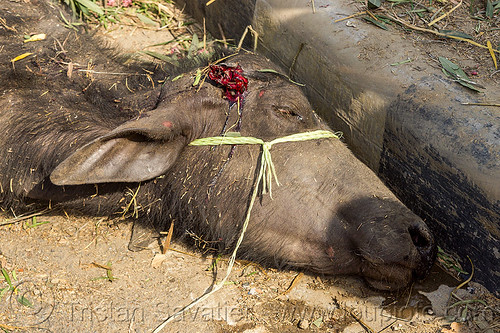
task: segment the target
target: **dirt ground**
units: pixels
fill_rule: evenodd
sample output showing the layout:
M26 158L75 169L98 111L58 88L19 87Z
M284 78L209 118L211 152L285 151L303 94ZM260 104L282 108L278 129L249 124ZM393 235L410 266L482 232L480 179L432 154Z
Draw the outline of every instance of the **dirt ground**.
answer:
M139 252L128 252L127 245L130 237L131 223L89 218L66 216L62 214L37 216L35 228L31 219L0 227L0 265L11 279L12 289L2 277L0 288L7 288L0 300L0 327L6 331L53 332L150 332L167 317L202 294L209 288L215 277L214 262L211 255L206 256L179 243L174 243L159 265L153 265L153 258L160 256L159 244L153 244L146 250ZM387 332L395 329L404 332L494 332L493 325L498 325L499 302L479 285L472 283L456 292L457 297L449 300L451 291L459 283L436 266L426 280L399 294L387 294L368 289L362 280L354 277L327 277L300 275L294 271L279 271L259 267L248 263L238 263L224 288L186 314L178 317L165 328L164 332L352 332ZM216 262L218 279L225 273L227 262L225 257ZM453 323L461 329L443 331ZM446 306L461 303L450 308L446 315Z
M376 17L388 30L386 34L398 33L420 52L420 56L426 58L428 66L440 68L438 56L443 56L456 63L466 72L470 79L480 85L487 83L494 85L500 83L500 70L496 68L490 52L486 47L489 40L493 48L500 52L500 16L497 11L490 19L485 15L486 1L469 1L449 0L437 1L417 0L415 1L384 1L379 9L372 9L370 13ZM363 12L367 7L352 3L353 14ZM360 18L366 16L366 14L353 20L359 26L366 24L374 24ZM462 38L461 40L443 37L439 32ZM496 52L497 67L499 64L500 53ZM405 45L399 45L401 49L413 49ZM366 50L365 55L371 54L373 50ZM415 60L413 55L407 59ZM437 23L429 25L433 20ZM389 17L393 21L388 21Z
M146 251L132 252L127 249L132 222L65 215L61 210L39 216L7 224L13 217L5 211L0 217L0 328L7 332L25 331L34 332L151 332L166 318L204 293L214 281L226 273L227 257L215 258L177 242L162 257L159 244L152 243ZM295 271L278 271L248 263L238 262L224 288L185 314L176 318L162 331L167 332L347 332L440 332L447 333L486 332L491 333L499 330L500 302L478 284L472 282L450 295L459 282L436 265L426 280L396 294L383 293L369 289L361 279L354 277L331 277L303 275ZM142 29L132 26L114 26L98 33L120 44L120 48L126 52L132 52L156 41L174 37L154 29ZM202 31L202 27L192 27L198 31ZM168 53L169 49L163 48L161 52Z

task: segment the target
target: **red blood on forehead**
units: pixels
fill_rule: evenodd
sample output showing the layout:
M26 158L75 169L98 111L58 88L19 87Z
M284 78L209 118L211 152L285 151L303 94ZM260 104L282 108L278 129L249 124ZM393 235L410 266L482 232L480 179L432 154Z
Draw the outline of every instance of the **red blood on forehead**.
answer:
M217 65L212 65L208 74L209 78L214 81L221 85L225 88L225 94L226 98L233 102L235 101L246 91L248 83L248 79L243 76L243 70L240 65L235 66Z

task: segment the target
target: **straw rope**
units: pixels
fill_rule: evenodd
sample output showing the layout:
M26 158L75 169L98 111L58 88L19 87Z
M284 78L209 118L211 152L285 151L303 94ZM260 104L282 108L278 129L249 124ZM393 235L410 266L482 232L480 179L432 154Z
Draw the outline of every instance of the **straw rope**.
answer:
M273 145L278 143L303 141L327 138L338 138L342 134L324 130L315 130L317 131L304 132L281 137L265 143L262 139L251 137L225 136L210 137L194 140L188 145L193 146L233 145L242 145L255 144L262 145L261 166L262 177L263 187L263 194L268 193L272 199L272 181L273 177L278 186L280 185L271 156L270 150Z

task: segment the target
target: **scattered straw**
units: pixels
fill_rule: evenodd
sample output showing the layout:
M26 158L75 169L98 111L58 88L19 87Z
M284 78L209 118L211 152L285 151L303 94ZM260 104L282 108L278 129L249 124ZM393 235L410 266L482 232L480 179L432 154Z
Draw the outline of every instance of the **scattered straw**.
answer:
M441 33L436 31L424 28L419 27L411 24L399 19L393 15L387 14L390 19L403 25L408 28L415 30L434 34L435 35L443 37L450 38L466 42L479 47L483 48L488 49L488 47L468 39L450 35L448 34ZM495 52L500 53L500 51L495 49L491 49Z
M447 302L447 306L446 313L447 314L450 307L449 305L452 298L452 296L456 296L453 294L459 289L468 284L472 279L474 275L474 265L472 261L469 256L466 257L469 259L471 266L471 272L469 278L454 288L452 292L451 292Z
M140 75L141 76L148 76L148 74L140 73L130 73L112 72L103 72L92 70L79 69L78 71L80 72L84 72L88 74L96 74L115 75L134 76Z
M248 32L249 31L250 31L254 39L253 52L256 52L257 47L258 43L258 39L259 35L257 31L253 29L251 25L248 25L245 30L239 42L237 47L237 51L241 50L242 46Z
M263 193L266 188L265 181L268 181L269 192L273 175L277 183L277 178L271 158L270 151L273 144L288 142L293 142L329 138L340 138L340 134L322 130L315 131L295 134L275 139L269 142L265 142L261 139L250 137L212 137L195 140L188 145L195 146L227 145L246 144L258 144L262 145L262 150L259 173L257 177L255 185L241 232L229 261L226 274L220 282L214 284L212 289L169 317L152 332L155 333L159 332L170 322L196 305L209 297L223 287L231 272L235 262L237 252L242 242L250 219L250 215L258 193L261 180L263 183Z
M131 196L131 200L123 210L121 213L122 215L122 219L127 214L133 203L134 209L132 215L133 216L137 218L138 216L138 208L139 206L136 199L141 186L140 182L135 192L129 188L126 194Z
M127 89L128 90L132 93L136 92L128 86L128 78L125 78L125 85Z
M402 25L407 28L412 29L418 31L429 33L442 37L444 37L462 41L473 45L481 48L488 49L493 56L492 57L493 59L494 53L500 53L500 50L495 49L478 43L466 38L459 37L444 33L424 28L419 27L404 21L391 14L385 9L381 8L382 11L386 14L389 19ZM335 20L334 23L336 23L352 18L367 14L373 18L379 20L369 11L361 11L359 12L340 19ZM431 26L440 20L449 15L458 8L462 4L461 0L460 3L450 10L450 11L431 21L428 25Z
M367 11L361 11L363 12L359 12L348 16L340 19L335 20L332 22L336 23L352 18L353 18L363 15L367 14Z
M371 328L367 323L363 321L362 317L357 315L357 314L350 310L346 309L345 309L363 328L366 332L371 333L376 333L376 331Z
M14 27L8 26L6 20L2 17L0 17L0 25L1 25L6 29L13 32L17 32L17 31Z
M104 265L94 262L92 262L91 265L95 267L107 270L111 270L112 269L110 265Z
M366 12L372 19L376 21L380 21L371 11L367 10Z
M442 15L428 23L428 25L429 27L446 17L448 16L454 11L459 8L462 4L462 0L459 3L449 11L446 13Z
M27 331L31 328L41 329L41 327L37 326L13 326L6 324L4 324L0 323L0 329L7 331L5 332L16 330L22 331L23 330Z
M474 266L472 262L472 261L469 256L467 256L471 264L471 273L468 279L463 282L456 287L455 288L452 292L453 293L457 290L461 288L467 284L472 280L474 273Z
M297 53L295 55L291 65L290 64L289 71L289 80L291 76L292 78L292 72L295 65L298 57L301 52L303 49L305 45L306 44L302 42L299 47Z
M0 227L2 226L14 224L25 220L30 219L34 217L42 215L46 213L51 210L48 208L41 211L33 213L28 215L20 216L14 218L1 223L0 222Z
M289 293L289 292L295 288L302 278L304 274L302 273L304 272L300 272L300 273L296 275L287 289L281 294L284 295L285 295Z
M481 106L489 106L500 107L500 103L490 103L486 102L480 103L471 103L467 102L465 103L460 103L463 105Z
M174 221L172 221L170 225L168 233L166 238L163 244L162 254L165 254L170 248L171 241L173 233L174 223Z
M206 21L204 16L203 21L203 50L206 50L207 48L207 43L206 26Z
M227 45L227 41L222 27L220 23L217 23L219 29L220 35L221 33L222 43L225 45Z

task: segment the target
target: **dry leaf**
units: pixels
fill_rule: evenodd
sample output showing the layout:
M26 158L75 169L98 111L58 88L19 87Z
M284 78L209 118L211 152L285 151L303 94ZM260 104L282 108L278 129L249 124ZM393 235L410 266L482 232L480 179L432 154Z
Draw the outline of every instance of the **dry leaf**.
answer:
M156 254L152 261L151 266L156 269L157 268L159 268L162 264L167 258L168 257L164 254Z

